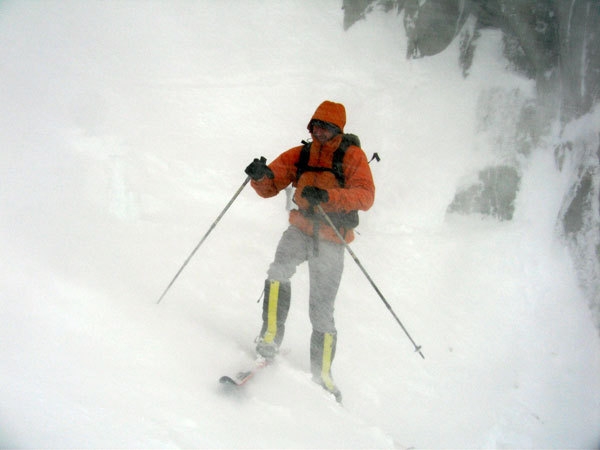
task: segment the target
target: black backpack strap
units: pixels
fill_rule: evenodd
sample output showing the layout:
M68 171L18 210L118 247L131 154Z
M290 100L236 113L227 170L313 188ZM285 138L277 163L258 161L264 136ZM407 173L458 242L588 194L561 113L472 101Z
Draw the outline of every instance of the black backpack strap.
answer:
M296 181L297 182L302 174L307 171L309 158L310 156L311 143L309 140L308 142L303 140L302 142L303 146L301 150L298 162L295 164L297 168Z
M333 155L332 162L332 166L331 170L339 184L341 188L345 187L345 178L343 170L343 160L350 143L344 138L339 146L336 150Z
M299 160L296 164L297 169L296 182L304 172L309 171L319 172L328 171L332 172L341 187L345 187L345 178L343 168L343 160L346 152L349 146L354 145L360 147L360 140L355 134L344 134L340 146L335 151L332 160L332 168L314 167L309 167L308 165L310 154L311 142L302 141L303 145L300 154Z
M308 164L310 157L311 141L302 141L303 145L304 144L301 150L298 162L295 165L297 169L296 178L297 182L301 176L305 172L333 172L332 168L321 167L317 167L309 166Z

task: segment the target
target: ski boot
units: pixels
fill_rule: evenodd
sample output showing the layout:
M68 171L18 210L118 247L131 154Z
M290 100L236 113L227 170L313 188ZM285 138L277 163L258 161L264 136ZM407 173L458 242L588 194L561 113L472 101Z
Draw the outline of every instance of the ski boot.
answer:
M331 371L331 365L335 355L337 337L337 333L324 333L313 330L311 337L310 357L311 361L311 368L313 381L321 386L335 397L336 401L341 403L342 399L342 395L340 391L336 386L332 378Z
M285 322L289 311L291 296L291 289L290 282L282 282L274 280L265 280L265 286L262 319L263 323L256 347L256 352L268 360L274 359L278 352L285 333Z

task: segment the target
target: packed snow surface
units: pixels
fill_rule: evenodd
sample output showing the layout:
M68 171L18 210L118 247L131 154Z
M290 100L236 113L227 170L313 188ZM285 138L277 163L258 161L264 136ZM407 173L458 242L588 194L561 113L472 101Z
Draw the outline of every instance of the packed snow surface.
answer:
M532 82L506 71L497 31L484 31L469 78L462 78L456 42L439 56L408 61L401 16L376 11L344 33L339 0L244 1L60 1L28 2L7 0L0 4L0 318L0 447L49 448L588 448L600 445L600 343L565 247L555 238L555 221L569 183L548 148L537 148L526 163L513 222L446 215L446 209L461 183L494 156L476 117L478 98L485 88L516 89L527 97L534 93ZM236 372L250 362L261 313L260 295L267 268L287 219L285 195L264 201L247 186L158 305L157 298L244 180L243 168L256 156L272 158L307 137L306 125L316 106L325 98L346 104L349 131L358 134L368 155L378 152L383 161L371 164L377 187L376 204L362 217L353 249L423 352L422 360L349 255L335 309L339 340L333 375L345 398L340 407L309 379L308 270L301 266L293 281L293 298L282 360L265 370L235 396L220 389L218 377Z

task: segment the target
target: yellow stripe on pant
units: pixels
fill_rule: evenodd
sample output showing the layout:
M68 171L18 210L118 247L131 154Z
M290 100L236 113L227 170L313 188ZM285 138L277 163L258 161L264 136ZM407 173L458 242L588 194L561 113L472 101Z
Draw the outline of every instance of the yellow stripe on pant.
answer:
M331 377L331 372L330 372L332 360L332 353L334 338L332 334L328 333L324 333L323 344L323 353L321 374L321 378L328 390L332 391L336 388Z
M280 282L275 280L271 280L269 288L268 306L267 321L267 329L263 337L264 342L269 343L273 343L277 333L277 318L278 306L279 294Z

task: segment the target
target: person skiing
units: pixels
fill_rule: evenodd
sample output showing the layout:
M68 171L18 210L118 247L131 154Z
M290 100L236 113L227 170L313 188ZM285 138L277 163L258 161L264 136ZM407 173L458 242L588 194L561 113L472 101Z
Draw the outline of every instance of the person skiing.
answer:
M348 142L344 131L346 113L344 105L326 100L318 106L307 126L313 141L283 152L267 166L265 158L256 158L244 171L251 179L251 184L258 195L264 198L273 197L290 185L296 188L293 198L297 208L290 210L288 227L282 234L264 284L264 300L262 314L262 324L256 347L257 353L270 361L276 356L284 336L286 320L291 302L291 279L300 263L308 262L310 283L309 304L309 316L311 323L310 356L311 370L314 380L341 401L341 395L332 378L331 369L337 346L337 332L334 319L334 304L343 272L344 246L335 232L316 209L318 204L332 220L348 244L354 239L353 227L357 225L357 210L369 210L374 201L375 188L367 157L356 141ZM336 159L341 160L341 169L334 170ZM339 149L346 147L340 156Z

